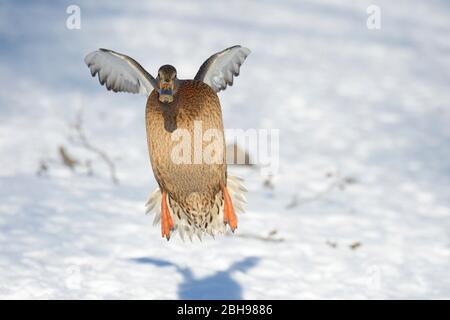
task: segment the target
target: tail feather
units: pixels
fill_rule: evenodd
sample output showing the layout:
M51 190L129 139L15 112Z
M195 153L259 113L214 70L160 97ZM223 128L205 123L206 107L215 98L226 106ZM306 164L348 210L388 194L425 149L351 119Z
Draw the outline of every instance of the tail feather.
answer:
M243 184L244 180L242 178L235 176L228 176L227 183L228 190L235 210L238 213L245 213L245 205L247 204L247 200L244 194L247 190Z
M195 225L190 225L185 217L185 213L177 203L167 195L167 201L170 213L175 227L173 232L177 232L184 242L187 236L191 242L194 235L198 237L201 242L204 233L208 234L214 238L216 233L224 234L226 231L226 226L223 220L223 195L220 191L216 196L216 203L219 204L213 208L217 211L215 212L211 212L211 221L207 221L207 226L203 228L196 227ZM238 213L244 213L247 201L244 193L248 191L243 184L244 180L239 177L229 175L227 181L227 188L235 210ZM146 214L154 214L153 226L161 223L161 201L162 195L160 189L158 188L151 193L146 203Z

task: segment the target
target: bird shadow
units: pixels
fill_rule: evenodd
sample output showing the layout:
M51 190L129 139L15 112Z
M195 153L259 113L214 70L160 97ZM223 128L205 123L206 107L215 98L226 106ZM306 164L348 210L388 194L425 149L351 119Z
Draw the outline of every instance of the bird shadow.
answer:
M178 299L185 299L199 300L204 299L219 300L230 299L242 299L242 287L232 278L232 274L237 271L246 272L255 266L259 261L259 257L247 257L239 261L235 262L225 270L216 272L212 275L202 278L196 278L190 268L186 267L181 267L174 263L167 260L145 257L131 259L131 261L142 264L148 264L163 268L168 267L174 267L177 272L182 275L183 280L178 287Z

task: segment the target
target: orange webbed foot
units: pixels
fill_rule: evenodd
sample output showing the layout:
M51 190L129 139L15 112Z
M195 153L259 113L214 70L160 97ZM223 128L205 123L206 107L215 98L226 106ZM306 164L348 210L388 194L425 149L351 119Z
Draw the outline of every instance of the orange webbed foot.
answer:
M167 240L171 239L170 238L170 233L174 228L174 226L167 203L166 196L166 192L162 192L161 211L161 225L162 237L166 237Z
M225 186L223 190L224 200L224 211L223 215L224 219L224 222L228 224L233 232L234 232L237 227L237 217L234 210L232 202L226 187Z

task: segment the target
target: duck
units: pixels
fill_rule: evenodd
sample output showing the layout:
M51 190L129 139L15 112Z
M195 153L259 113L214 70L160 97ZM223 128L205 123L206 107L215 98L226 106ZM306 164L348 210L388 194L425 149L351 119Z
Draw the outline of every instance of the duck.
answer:
M126 92L146 96L145 121L149 157L152 170L158 186L150 195L145 205L147 214L154 214L154 225L160 224L162 238L169 240L174 233L178 233L183 241L188 237L191 241L194 235L201 239L206 233L214 238L216 234L225 234L229 228L234 233L238 225L237 213L244 213L247 201L244 195L247 191L242 178L228 174L227 170L224 128L221 105L218 93L233 85L234 78L239 75L241 66L251 52L248 48L235 45L211 55L200 67L193 79L178 79L176 68L168 63L160 67L156 79L134 59L124 54L108 49L101 48L86 55L84 60L94 78L96 74L101 85L114 92Z

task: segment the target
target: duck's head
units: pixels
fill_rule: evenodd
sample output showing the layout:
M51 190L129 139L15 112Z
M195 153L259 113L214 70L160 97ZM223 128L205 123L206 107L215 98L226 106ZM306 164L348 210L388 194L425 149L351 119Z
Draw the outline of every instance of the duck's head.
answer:
M177 88L177 83L178 81L176 68L171 65L164 65L159 68L157 80L158 85L159 101L163 103L170 103L173 101Z

